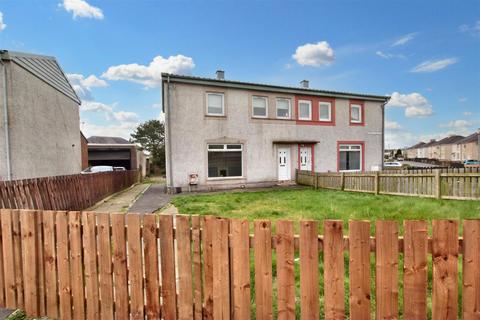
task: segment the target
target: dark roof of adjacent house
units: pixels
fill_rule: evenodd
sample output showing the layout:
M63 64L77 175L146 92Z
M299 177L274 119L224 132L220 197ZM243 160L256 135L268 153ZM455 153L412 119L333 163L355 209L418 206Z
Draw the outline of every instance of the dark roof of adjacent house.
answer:
M436 142L434 145L440 145L455 144L459 141L465 138L464 136L457 135L453 135L444 138Z
M416 144L406 149L416 149L424 146L426 143L422 142L420 142Z
M387 102L390 98L389 96L375 95L359 93L355 93L323 90L308 88L294 87L266 84L246 82L227 80L194 76L179 75L166 73L162 73L162 83L170 81L182 83L199 84L222 87L256 90L261 91L278 92L294 94L298 94L322 96L330 96L341 98L361 99L374 101Z
M71 99L79 104L82 104L80 100L65 74L57 61L55 57L24 53L4 50L0 50L0 59L8 61L12 61L48 84Z
M125 139L120 137L116 137L98 136L92 136L87 139L89 144L121 144L132 144L132 143Z
M462 144L474 142L479 140L478 139L479 134L480 133L476 132L456 142L458 144Z

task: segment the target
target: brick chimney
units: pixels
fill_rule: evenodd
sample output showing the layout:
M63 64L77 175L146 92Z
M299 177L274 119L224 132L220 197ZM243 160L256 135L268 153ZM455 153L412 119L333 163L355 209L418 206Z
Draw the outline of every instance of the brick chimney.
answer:
M307 80L303 80L300 82L300 86L303 88L309 88L309 81Z
M224 70L217 70L216 73L216 79L219 80L224 80L225 78L225 74Z

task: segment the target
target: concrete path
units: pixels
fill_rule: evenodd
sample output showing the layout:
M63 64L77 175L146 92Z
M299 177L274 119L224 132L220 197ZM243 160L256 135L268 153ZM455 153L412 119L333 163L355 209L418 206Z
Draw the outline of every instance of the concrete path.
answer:
M139 213L152 213L163 207L169 203L173 195L164 193L165 185L163 184L152 184L148 189L144 191L142 195L140 195L133 205L128 209L128 212Z
M149 185L147 184L138 184L103 200L87 210L89 211L104 212L126 212L130 206L135 200Z

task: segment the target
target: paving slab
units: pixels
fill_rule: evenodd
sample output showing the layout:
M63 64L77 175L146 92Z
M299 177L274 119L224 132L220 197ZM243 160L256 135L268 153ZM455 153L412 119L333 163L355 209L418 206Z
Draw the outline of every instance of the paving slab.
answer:
M146 213L152 213L163 207L169 203L173 195L165 193L165 184L151 184L137 199L133 204L128 210L128 212L141 214Z

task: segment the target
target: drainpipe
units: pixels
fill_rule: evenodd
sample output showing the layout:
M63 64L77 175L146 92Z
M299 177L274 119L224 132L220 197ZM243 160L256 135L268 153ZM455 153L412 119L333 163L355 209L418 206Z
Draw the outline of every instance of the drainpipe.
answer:
M2 66L2 70L3 92L3 105L4 123L5 137L6 153L5 151L6 156L7 178L7 180L12 180L11 165L10 149L9 126L8 108L7 89L6 66L2 58L0 56L0 63Z
M165 117L167 132L167 140L166 138L167 146L167 150L166 150L168 157L168 168L169 178L167 181L167 192L172 190L173 192L173 174L172 165L171 140L170 117L170 76L168 73L167 78L167 91L166 96L167 94L165 113Z
M381 161L381 171L385 170L384 169L384 162L385 144L385 106L388 102L390 99L389 97L382 105L381 107L382 111L382 142Z

